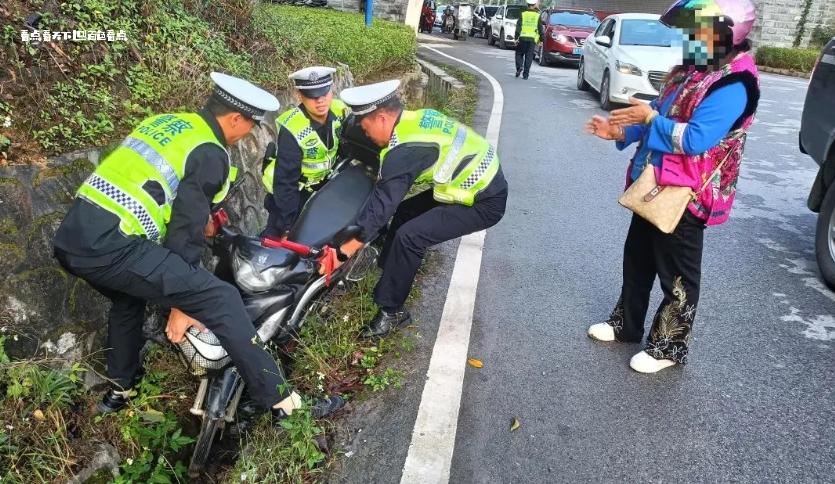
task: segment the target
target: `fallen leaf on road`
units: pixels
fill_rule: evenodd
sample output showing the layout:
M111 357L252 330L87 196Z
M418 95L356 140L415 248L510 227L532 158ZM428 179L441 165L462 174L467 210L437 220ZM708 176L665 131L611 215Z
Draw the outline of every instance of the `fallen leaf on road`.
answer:
M46 420L46 418L44 414L41 409L35 409L33 413L33 418L38 421L42 421L41 422Z
M468 359L468 364L473 367L476 368L481 368L483 367L483 363L480 359L470 358L472 359Z
M510 431L514 431L521 427L521 424L518 418L514 417L511 424Z

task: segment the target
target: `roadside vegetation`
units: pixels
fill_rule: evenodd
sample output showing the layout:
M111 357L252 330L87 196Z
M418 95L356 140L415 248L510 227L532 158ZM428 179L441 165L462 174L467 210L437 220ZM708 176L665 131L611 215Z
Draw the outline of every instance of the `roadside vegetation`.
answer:
M438 92L430 91L426 92L426 100L425 107L435 109L459 121L469 125L471 124L478 100L478 83L476 77L468 71L444 64L433 61L433 63L464 84L464 88L449 94L455 94L445 96Z
M117 450L120 477L114 481L108 470L99 471L99 482L187 482L186 471L199 423L189 412L196 383L181 363L172 347L153 344L145 361L147 372L127 410L106 417L91 415L101 393L84 389L84 372L92 371L84 361L62 368L65 362L46 360L10 360L2 349L6 337L0 337L0 456L0 482L18 483L39 482L64 482L89 465L96 453L109 443ZM403 385L403 373L389 366L389 361L411 351L413 343L407 331L379 341L366 341L358 339L359 327L377 311L370 296L378 275L374 272L363 281L334 291L310 313L296 340L274 351L286 361L292 383L305 396L344 394L350 400ZM230 427L215 451L220 465L213 469L214 482L315 482L326 472L332 459L337 457L336 444L330 440L331 423L314 420L305 410L292 413L277 432L268 417L241 412L239 417L245 422L233 431Z
M389 75L413 68L416 48L413 31L402 25L375 20L372 29L365 29L361 15L240 0L67 0L59 3L46 0L10 0L0 3L0 57L8 60L0 69L0 163L43 163L47 157L76 149L103 146L118 140L141 119L155 112L200 108L208 89L207 74L214 69L250 79L275 92L289 87L288 73L312 63L347 64L359 82L383 73ZM33 12L42 15L34 28L39 31L125 31L127 41L75 41L23 42L20 31L27 30L26 20Z
M810 73L813 68L820 54L820 48L814 48L805 49L795 48L785 48L767 47L763 46L758 48L756 52L756 61L758 65L779 69L784 69L804 73Z

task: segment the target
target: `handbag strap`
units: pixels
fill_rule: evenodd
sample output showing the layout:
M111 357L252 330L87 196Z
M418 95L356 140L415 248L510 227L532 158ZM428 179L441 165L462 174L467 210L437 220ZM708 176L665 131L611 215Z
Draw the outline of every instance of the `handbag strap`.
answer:
M705 181L697 193L700 193L706 189L716 175L721 172L721 170L725 164L734 152L736 150L730 150L707 179ZM740 130L740 131L731 136L728 140L729 141L741 139L744 146L747 135L745 132Z

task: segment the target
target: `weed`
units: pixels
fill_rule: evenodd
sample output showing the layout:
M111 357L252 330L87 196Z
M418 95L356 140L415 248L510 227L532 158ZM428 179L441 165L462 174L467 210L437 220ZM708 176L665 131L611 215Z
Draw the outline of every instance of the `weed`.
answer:
M478 93L477 80L474 75L467 71L450 66L445 64L435 63L451 76L461 81L464 85L463 89L452 91L447 96L443 96L439 93L434 91L427 92L426 107L435 109L445 114L466 124L471 124L478 99Z
M391 368L387 368L380 374L369 374L363 381L364 384L375 392L381 391L393 386L396 388L401 388L403 381L403 374L401 371Z

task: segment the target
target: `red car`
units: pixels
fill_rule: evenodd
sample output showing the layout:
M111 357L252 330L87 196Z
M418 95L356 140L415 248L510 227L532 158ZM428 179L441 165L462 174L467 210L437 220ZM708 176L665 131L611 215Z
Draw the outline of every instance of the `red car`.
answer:
M582 48L586 38L594 32L600 23L600 21L593 10L562 8L557 7L544 10L541 14L540 20L543 25L544 37L536 53L539 64L545 66L553 62L557 62L578 64L582 53Z

